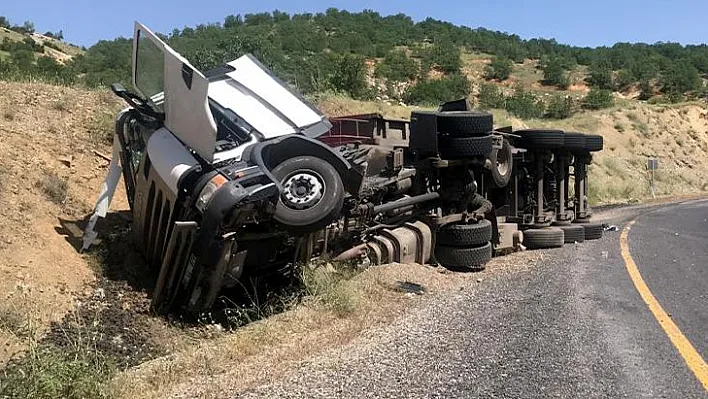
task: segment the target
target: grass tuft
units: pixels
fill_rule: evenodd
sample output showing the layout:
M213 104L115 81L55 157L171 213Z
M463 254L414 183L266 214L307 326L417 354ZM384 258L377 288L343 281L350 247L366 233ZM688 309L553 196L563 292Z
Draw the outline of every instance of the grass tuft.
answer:
M339 263L336 268L332 263L319 264L321 265L307 266L302 268L301 278L306 294L315 298L328 309L334 312L337 316L342 317L354 311L356 306L357 298L356 292L348 285L344 283L357 273L356 269Z
M45 195L54 203L58 205L63 205L66 201L68 197L68 183L67 179L59 177L54 171L47 171L42 178L36 183L36 187L40 188Z

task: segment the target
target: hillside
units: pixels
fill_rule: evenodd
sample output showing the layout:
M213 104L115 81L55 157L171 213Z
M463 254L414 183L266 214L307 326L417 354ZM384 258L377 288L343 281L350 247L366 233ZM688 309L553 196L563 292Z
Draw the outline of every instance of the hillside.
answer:
M634 201L650 198L649 176L646 170L647 159L651 157L659 159L660 169L655 175L657 195L666 196L701 193L708 190L708 137L708 109L705 104L696 102L677 105L654 105L627 100L609 109L584 112L563 120L532 119L524 120L514 116L503 110L491 110L495 117L495 127L512 125L515 129L544 127L601 134L605 141L605 150L595 155L590 170L589 200L594 204ZM333 116L359 113L380 112L390 117L408 118L411 110L416 108L372 102L358 101L340 97L327 97L319 100L319 105L324 112Z
M21 43L28 38L32 40L40 47L38 52L33 50L35 57L46 56L50 57L62 64L67 64L75 56L83 53L82 49L58 39L35 32L31 33L19 33L4 27L0 27L0 43L4 43L5 47L11 44ZM5 49L0 52L0 59L8 57L11 53Z

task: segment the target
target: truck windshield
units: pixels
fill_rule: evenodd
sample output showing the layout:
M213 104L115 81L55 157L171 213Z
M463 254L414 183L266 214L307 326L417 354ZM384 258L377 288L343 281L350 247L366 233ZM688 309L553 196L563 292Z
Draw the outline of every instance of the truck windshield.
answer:
M143 35L142 31L138 31L135 73L136 88L147 98L152 100L153 106L160 107L155 104L159 94L162 94L164 90L164 55L162 49L147 35Z

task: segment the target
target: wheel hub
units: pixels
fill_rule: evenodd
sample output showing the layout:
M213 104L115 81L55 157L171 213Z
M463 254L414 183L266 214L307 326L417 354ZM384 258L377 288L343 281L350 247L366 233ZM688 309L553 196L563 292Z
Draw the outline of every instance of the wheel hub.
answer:
M283 202L287 206L293 209L302 210L310 208L317 204L322 197L324 189L321 177L313 172L299 172L285 179L284 184Z

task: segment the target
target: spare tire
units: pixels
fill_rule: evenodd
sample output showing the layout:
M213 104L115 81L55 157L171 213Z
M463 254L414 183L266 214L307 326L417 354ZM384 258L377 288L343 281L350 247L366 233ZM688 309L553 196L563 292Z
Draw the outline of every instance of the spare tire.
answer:
M564 143L563 148L567 150L572 152L585 151L585 140L586 136L584 134L575 132L566 132L564 135Z
M523 243L528 249L558 248L564 246L564 232L560 228L550 227L546 227L544 228L524 230L524 239Z
M521 136L518 140L519 147L530 149L555 149L563 147L564 141L564 132L561 130L533 129L526 129L524 130L515 131L514 133Z
M598 223L586 223L581 225L584 229L585 240L594 240L602 238L603 232L604 230L602 224Z
M458 138L445 135L438 135L440 156L444 159L460 159L469 157L482 156L487 157L492 152L493 146L492 136L488 135L476 137L472 137Z
M592 134L594 135L586 135L585 140L585 150L591 152L602 151L603 147L603 136Z
M492 259L492 245L488 241L485 245L477 247L463 247L441 246L435 246L435 257L438 263L446 268L456 271L479 271L484 269L486 264Z
M491 152L489 158L492 165L491 170L491 174L494 184L501 189L507 186L511 178L513 167L513 155L511 150L511 146L507 139L503 140L502 148L496 150Z
M576 242L580 243L585 241L585 228L581 225L570 225L558 226L564 233L564 243L572 243Z
M443 226L441 230L437 233L436 239L436 243L445 246L456 246L465 247L482 245L490 241L492 237L492 226L490 220L484 219L476 223L472 224L462 223L450 224Z
M438 132L447 134L453 137L465 137L485 135L493 130L493 117L490 113L471 111L452 111L448 112L439 112L437 120Z

